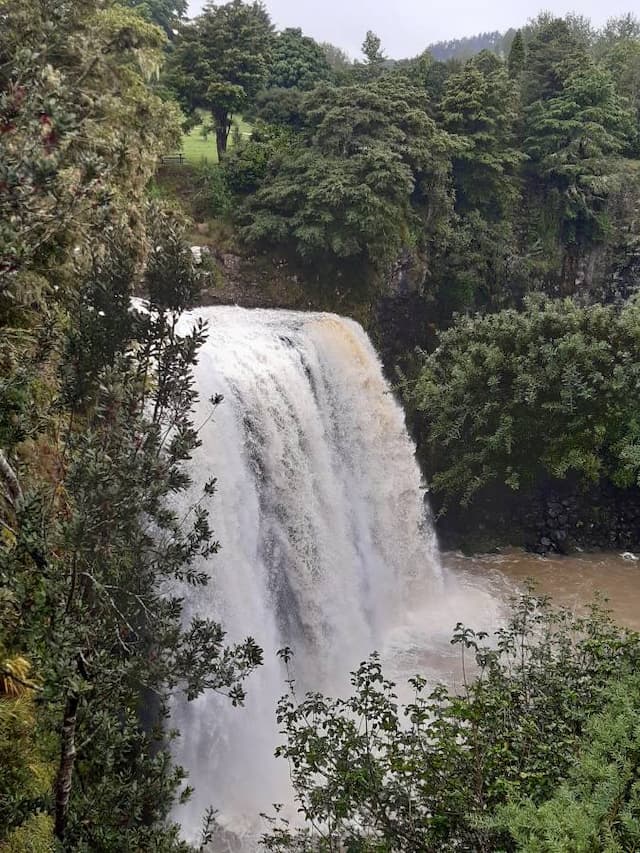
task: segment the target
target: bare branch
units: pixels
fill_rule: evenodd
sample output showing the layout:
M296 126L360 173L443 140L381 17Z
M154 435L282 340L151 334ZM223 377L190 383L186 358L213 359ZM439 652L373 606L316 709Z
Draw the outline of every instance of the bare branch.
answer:
M6 458L3 451L0 449L0 474L5 482L7 491L6 494L7 498L15 509L19 508L23 501L23 494L16 474Z

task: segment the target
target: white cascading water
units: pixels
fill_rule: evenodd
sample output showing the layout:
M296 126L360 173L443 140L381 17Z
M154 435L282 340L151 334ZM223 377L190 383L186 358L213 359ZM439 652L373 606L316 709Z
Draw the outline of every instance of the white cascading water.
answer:
M187 325L200 316L209 322L209 338L202 350L196 373L201 402L194 422L205 422L192 468L197 487L214 475L219 488L210 506L212 523L222 548L206 565L212 580L205 589L185 589L187 616L204 615L221 620L231 643L252 635L265 652L265 665L248 679L246 707L237 709L221 696L205 695L191 703L175 703L172 719L181 733L175 758L188 769L196 794L177 814L187 838L196 839L206 807L218 808L220 823L241 840L238 849L251 849L260 830L259 812L271 812L271 804L291 802L287 765L272 755L281 740L274 717L277 700L286 690L286 674L275 652L286 645L294 650L293 667L298 691L345 692L349 671L373 650L387 651L390 668L403 675L429 666L426 634L447 637L460 612L433 606L448 599L432 526L424 512L420 474L401 410L384 378L378 357L359 324L331 314L216 307L195 311L184 320ZM211 420L208 398L220 392L226 398Z

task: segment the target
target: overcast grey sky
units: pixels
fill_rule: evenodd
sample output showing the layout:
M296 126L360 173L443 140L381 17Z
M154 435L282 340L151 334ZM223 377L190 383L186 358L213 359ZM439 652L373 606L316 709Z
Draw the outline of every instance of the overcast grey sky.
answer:
M385 51L390 57L399 58L415 55L431 42L473 34L483 31L503 30L520 25L544 8L561 15L573 11L586 15L598 26L609 17L629 12L640 13L640 0L546 0L496 0L492 2L467 0L266 0L266 5L277 28L300 27L308 34L320 41L329 41L343 48L353 57L359 56L359 49L367 29L372 29L381 37ZM206 0L190 0L191 13L196 14L205 4Z

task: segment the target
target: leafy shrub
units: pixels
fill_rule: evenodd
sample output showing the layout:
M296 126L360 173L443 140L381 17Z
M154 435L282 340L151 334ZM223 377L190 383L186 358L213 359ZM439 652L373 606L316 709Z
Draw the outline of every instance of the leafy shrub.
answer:
M203 161L195 167L196 175L196 187L194 201L194 211L198 216L207 217L225 217L231 209L231 197L224 170L217 164L210 164Z
M529 297L522 312L508 310L486 316L463 317L441 335L439 347L426 360L413 392L415 405L424 413L426 425L422 439L427 452L431 484L446 500L459 499L465 504L479 488L495 480L516 489L528 486L544 475L564 479L571 471L587 481L606 476L622 487L631 485L638 476L637 449L640 438L638 403L640 396L640 301L629 303L622 311L600 305L581 307L570 300L555 301Z
M552 610L547 599L524 593L516 603L505 627L497 631L490 646L485 644L486 634L458 625L452 641L462 649L463 671L473 664L477 677L465 683L461 696L440 685L427 696L425 678L411 679L416 698L404 708L399 705L394 684L385 679L377 655L362 663L352 677L353 695L346 699L330 699L314 692L299 702L293 691L280 702L277 716L287 740L278 753L288 760L298 805L307 825L298 831L276 818L264 841L269 850L319 851L342 850L414 853L515 850L509 819L495 820L503 804L524 799L534 807L552 798L600 723L590 719L610 707L612 682L632 676L640 660L640 637L616 628L605 611L595 604L586 617L576 617L567 610ZM627 719L618 729L629 769L633 753L629 745L637 734L628 721L633 707L629 701ZM592 796L588 785L584 783L585 797Z
M640 849L640 781L638 774L640 747L640 679L634 675L612 686L607 707L588 723L577 763L553 797L539 805L530 799L513 802L499 810L497 825L502 820L523 853L573 853L577 851L602 851L606 853Z

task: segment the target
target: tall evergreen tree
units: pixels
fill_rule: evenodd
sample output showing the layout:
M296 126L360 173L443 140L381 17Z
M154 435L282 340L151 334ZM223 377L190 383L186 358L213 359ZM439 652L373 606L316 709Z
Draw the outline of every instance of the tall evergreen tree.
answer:
M508 67L509 75L515 79L519 78L525 67L525 47L521 29L518 30L513 39L509 53L508 60Z
M566 21L559 18L548 17L539 19L535 24L532 36L527 44L525 70L522 80L524 105L553 97L561 91L566 79L586 58L586 49L577 38Z
M625 101L617 95L613 81L607 71L590 60L585 60L578 70L568 76L561 91L552 97L534 102L527 108L525 150L530 159L530 167L539 181L547 203L553 204L560 218L563 243L579 245L601 238L603 232L603 213L613 171L612 157L623 149L632 131L633 117Z
M448 79L440 107L440 111L445 129L463 140L463 146L453 159L453 176L456 189L456 208L463 212L476 209L490 219L496 220L507 212L517 193L517 169L523 158L516 148L514 130L517 117L517 89L508 76L503 62L486 50L467 63L461 71Z

